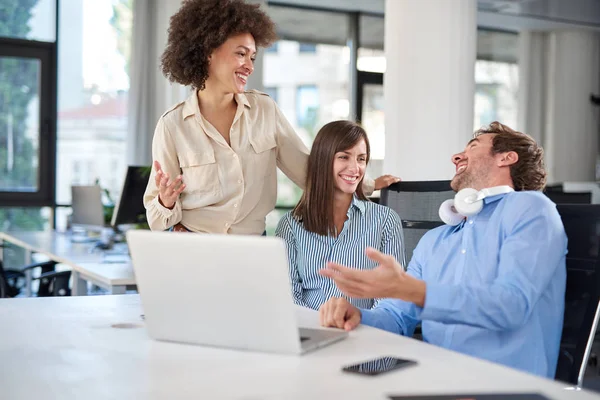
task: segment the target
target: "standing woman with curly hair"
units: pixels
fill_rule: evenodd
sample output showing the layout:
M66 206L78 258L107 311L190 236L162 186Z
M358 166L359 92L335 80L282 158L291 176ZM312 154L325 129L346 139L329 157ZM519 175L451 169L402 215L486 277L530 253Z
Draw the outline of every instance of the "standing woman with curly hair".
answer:
M153 139L153 169L144 197L150 229L216 233L263 234L265 227L265 216L275 208L277 183L276 167L280 168L294 183L304 189L308 151L273 100L265 94L255 91L245 91L246 82L253 71L257 48L270 46L276 39L274 22L255 4L249 4L241 0L186 0L179 11L171 17L167 46L161 58L162 71L170 81L194 88L192 95L163 114L158 122ZM365 192L370 193L375 188L386 186L395 181L395 177L385 176L366 183Z

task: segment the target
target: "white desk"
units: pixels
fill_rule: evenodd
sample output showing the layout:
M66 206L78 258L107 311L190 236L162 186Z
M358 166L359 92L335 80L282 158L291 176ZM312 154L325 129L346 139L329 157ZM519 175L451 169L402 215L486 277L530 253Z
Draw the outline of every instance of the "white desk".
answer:
M388 394L408 394L506 392L539 392L553 399L599 399L599 395L586 391L566 391L560 383L537 377L369 327L358 327L347 339L303 356L272 355L152 341L146 335L138 295L56 298L0 299L0 378L3 399L51 398L56 399L172 399L301 400L340 399L345 400L386 399ZM374 377L366 377L340 372L341 366L385 355L391 355L418 360L417 366ZM317 326L317 315L314 311L298 308L299 318L303 326ZM119 323L131 328L115 328Z
M132 268L128 257L124 257L122 263L104 263L106 255L98 250L91 252L92 244L88 243L73 243L68 234L50 231L42 232L0 232L0 241L6 241L23 248L27 251L26 264L31 263L31 253L40 253L59 263L65 264L71 268L73 281L72 290L72 295L87 295L87 282L91 282L110 291L114 294L124 294L127 286L132 286L136 284ZM27 271L26 295L31 297L31 271Z

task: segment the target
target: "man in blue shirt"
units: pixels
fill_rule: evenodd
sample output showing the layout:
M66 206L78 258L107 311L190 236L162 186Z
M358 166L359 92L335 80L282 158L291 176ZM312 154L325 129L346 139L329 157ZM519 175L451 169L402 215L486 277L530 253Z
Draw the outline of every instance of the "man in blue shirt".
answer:
M507 186L515 190L485 197L480 213L463 219L457 226L443 226L432 230L422 237L405 272L393 257L384 255L373 249L367 249L367 255L380 264L374 270L360 271L329 262L321 274L333 279L341 291L350 297L385 298L372 310L357 309L342 298L331 299L320 308L321 325L352 330L360 323L411 337L415 327L421 321L424 340L433 344L539 375L554 378L562 329L566 276L565 260L567 240L561 220L554 204L539 191L545 186L546 174L543 164L543 150L528 136L494 121L488 128L477 131L463 152L451 157L457 169L451 185L456 192L468 187L480 191L487 188Z

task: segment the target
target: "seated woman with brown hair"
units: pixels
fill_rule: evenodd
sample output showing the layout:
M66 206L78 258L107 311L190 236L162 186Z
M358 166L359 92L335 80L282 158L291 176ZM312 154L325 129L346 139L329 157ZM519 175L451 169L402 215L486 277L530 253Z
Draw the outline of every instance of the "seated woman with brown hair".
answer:
M308 161L306 188L299 202L293 210L285 215L278 224L276 235L286 241L289 263L289 271L295 303L316 310L329 298L344 296L332 280L319 275L319 270L325 268L328 261L346 265L352 265L359 269L374 269L377 263L367 258L364 251L368 247L372 247L401 261L403 252L401 220L397 213L387 207L370 202L365 196L361 185L370 156L370 148L367 134L361 126L351 121L334 121L323 126L316 136ZM376 299L348 299L355 307L372 308Z

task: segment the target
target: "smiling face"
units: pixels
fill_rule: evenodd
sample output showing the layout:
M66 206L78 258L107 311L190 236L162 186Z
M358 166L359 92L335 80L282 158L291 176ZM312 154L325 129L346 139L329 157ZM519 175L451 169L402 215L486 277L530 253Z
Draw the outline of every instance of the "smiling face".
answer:
M494 172L497 167L497 155L492 154L492 150L494 134L483 134L471 140L467 145L464 151L452 156L452 161L455 165L456 169L455 175L451 182L451 187L456 191L466 188L471 188L479 190L490 186Z
M252 35L248 33L243 33L229 38L211 54L209 61L208 73L208 77L206 81L206 87L215 88L226 93L242 93L249 77L254 70L254 61L256 57L256 47L254 39Z
M334 157L333 166L334 190L338 193L343 193L352 195L356 192L357 188L364 176L368 158L366 142L361 139L358 143L349 149L335 153Z

